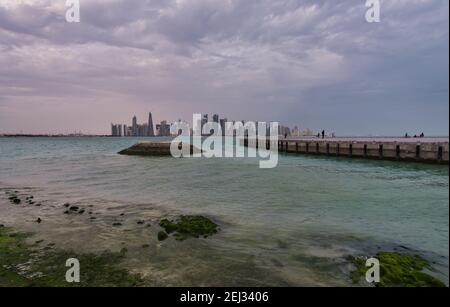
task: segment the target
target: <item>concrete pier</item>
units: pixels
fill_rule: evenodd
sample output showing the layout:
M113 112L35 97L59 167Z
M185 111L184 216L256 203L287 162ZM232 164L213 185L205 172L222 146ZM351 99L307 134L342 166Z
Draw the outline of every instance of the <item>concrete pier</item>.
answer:
M241 144L245 146L270 149L277 148L279 152L318 155L337 156L386 160L411 161L419 162L448 164L449 160L449 138L381 138L370 138L346 137L344 138L327 138L323 139L315 138L281 139L277 142L261 141L254 139L248 139L242 140Z

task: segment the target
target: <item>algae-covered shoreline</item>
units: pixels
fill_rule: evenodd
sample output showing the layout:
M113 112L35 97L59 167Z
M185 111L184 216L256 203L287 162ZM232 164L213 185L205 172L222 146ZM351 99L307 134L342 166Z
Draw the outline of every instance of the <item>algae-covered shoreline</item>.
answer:
M30 234L17 233L12 228L0 227L0 287L67 287L71 286L84 287L98 287L113 286L118 287L141 286L145 285L145 280L136 274L132 274L125 269L120 267L120 262L123 260L125 251L117 253L106 251L100 254L78 254L72 251L65 251L54 248L50 245L37 241L32 245L28 244L25 240ZM77 283L68 283L65 277L68 269L66 266L66 261L71 258L76 258L84 267L80 272L80 281Z
M365 257L343 254L330 257L301 255L297 252L289 257L300 267L296 277L287 271L286 260L282 258L256 259L238 251L224 252L222 248L231 238L226 235L235 225L200 215L170 214L157 211L150 216L138 212L132 214L119 205L116 210L109 204L108 210L101 210L95 205L83 202L49 202L30 189L5 189L0 204L5 213L14 213L14 218L3 217L0 221L0 270L0 286L39 287L101 287L108 286L131 287L156 286L228 286L232 285L271 286L335 285L352 286L374 286L364 282ZM411 267L403 265L415 251L402 248L403 252L397 254L386 245L386 252L378 246L379 254L366 253L388 261L388 266L382 265L382 282L376 286L446 286L438 278L429 276L427 270L433 270L434 264L418 255ZM69 283L65 280L66 262L70 258L79 259L81 266L80 283ZM291 249L291 243L277 240L276 254L281 255ZM232 274L220 275L228 268L243 279L233 278ZM358 252L372 250L369 245L361 246ZM313 275L310 281L302 275L303 271ZM322 277L335 278L327 283L321 283ZM102 241L93 240L98 235ZM387 279L383 276L388 268ZM67 239L68 244L61 244ZM290 281L286 276L293 277Z

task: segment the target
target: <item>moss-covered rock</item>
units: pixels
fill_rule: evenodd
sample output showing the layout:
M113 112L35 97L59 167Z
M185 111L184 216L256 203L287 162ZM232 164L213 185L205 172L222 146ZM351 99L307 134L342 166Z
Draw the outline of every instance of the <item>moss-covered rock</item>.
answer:
M126 270L117 266L123 260L124 254L120 253L104 252L100 254L81 254L49 248L40 249L38 245L30 246L26 244L25 240L29 235L13 232L7 228L0 228L0 287L19 287L24 286L53 287L116 286L137 286L144 285L144 281L137 275L131 274ZM68 269L65 265L68 258L75 258L79 260L80 264L80 283L70 283L66 282L65 275Z
M175 232L174 237L178 240L184 240L189 237L193 237L197 238L201 236L206 237L218 232L218 225L213 222L209 219L205 217L201 216L180 216L179 220L173 221L166 219L161 220L159 225L164 228L167 233L170 234Z
M417 255L406 255L395 252L378 252L374 258L378 259L380 263L380 282L374 285L378 287L445 287L445 284L436 278L423 272L424 269L431 269L430 263L423 258ZM367 258L363 257L357 257L349 256L348 260L355 265L356 269L352 272L350 277L354 283L358 283L363 278L364 278L367 271L366 262Z
M159 241L163 241L167 239L168 238L168 234L166 232L162 231L160 231L157 236Z

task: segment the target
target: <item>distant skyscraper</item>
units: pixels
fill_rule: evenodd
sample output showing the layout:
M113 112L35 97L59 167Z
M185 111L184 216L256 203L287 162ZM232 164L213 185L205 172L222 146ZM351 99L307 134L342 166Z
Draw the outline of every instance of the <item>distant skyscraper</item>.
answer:
M225 135L226 129L226 124L227 120L225 117L224 119L220 119L220 125L222 133L222 135Z
M149 111L148 127L148 129L147 136L151 137L155 136L154 131L154 129L152 117L152 113L150 112Z
M132 122L132 128L133 136L138 136L138 131L137 118L138 117L134 116Z
M213 117L213 122L218 123L219 123L219 115L218 114L214 114Z

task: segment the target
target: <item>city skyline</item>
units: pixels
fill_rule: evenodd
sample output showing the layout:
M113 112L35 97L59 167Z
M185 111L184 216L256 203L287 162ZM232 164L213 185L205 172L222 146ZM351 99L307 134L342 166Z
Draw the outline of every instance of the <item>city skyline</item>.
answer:
M173 121L179 118L188 118L200 110L226 115L231 118L243 118L282 122L291 127L298 124L316 130L336 131L339 135L402 135L406 132L430 135L448 135L449 119L448 0L382 1L382 22L370 24L365 19L365 1L343 1L339 2L302 0L220 1L131 1L119 0L82 2L81 23L70 24L65 21L66 8L64 2L30 0L25 2L0 1L0 133L70 133L77 131L88 134L109 134L108 122L127 122L132 114L144 114L151 108L156 117ZM105 16L97 12L109 12Z

